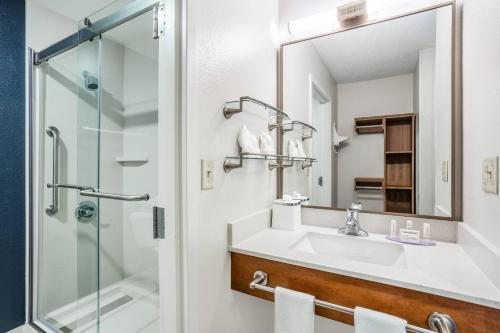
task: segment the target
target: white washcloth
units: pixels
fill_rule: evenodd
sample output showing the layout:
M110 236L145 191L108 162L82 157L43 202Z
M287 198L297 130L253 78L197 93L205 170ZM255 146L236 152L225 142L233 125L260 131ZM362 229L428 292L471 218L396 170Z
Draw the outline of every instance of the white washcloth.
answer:
M406 333L406 329L407 321L397 317L387 314L367 309L360 307L356 307L354 311L354 317L355 333Z
M277 287L275 290L275 333L314 333L314 296L283 288Z
M261 153L260 152L259 146L257 138L252 132L247 129L246 125L243 125L239 132L238 138L238 142L240 146L243 153L257 154Z
M275 149L273 141L271 137L268 133L262 133L259 139L260 145L260 150L262 154L265 154L272 155L276 154L276 149Z

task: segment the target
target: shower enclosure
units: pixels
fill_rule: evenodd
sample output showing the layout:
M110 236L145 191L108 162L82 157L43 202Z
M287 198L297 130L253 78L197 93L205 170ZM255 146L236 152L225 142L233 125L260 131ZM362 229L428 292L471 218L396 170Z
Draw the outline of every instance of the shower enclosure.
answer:
M177 217L176 148L178 132L176 111L177 89L176 74L175 1L118 1L81 21L78 31L44 50L30 52L30 221L30 323L38 329L47 332L177 332L178 314L176 224Z

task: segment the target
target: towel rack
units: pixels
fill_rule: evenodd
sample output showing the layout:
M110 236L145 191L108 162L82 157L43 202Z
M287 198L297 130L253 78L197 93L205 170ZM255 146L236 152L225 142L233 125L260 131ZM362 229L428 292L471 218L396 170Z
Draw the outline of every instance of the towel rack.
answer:
M418 333L457 333L457 327L455 321L448 315L435 312L429 316L428 321L431 330L408 324L405 329L409 332ZM257 271L253 275L253 279L248 286L252 289L257 289L271 293L275 293L275 288L267 286L268 278L267 272ZM347 307L323 301L315 299L314 304L321 307L337 311L346 314L354 315L354 309Z

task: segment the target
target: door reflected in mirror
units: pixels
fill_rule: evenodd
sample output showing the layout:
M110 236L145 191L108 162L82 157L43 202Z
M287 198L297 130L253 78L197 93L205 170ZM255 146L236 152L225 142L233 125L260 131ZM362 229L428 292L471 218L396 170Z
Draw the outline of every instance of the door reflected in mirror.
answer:
M311 168L291 167L283 170L283 194L299 193L310 197L310 205L346 209L353 202L359 201L367 211L452 217L453 160L452 151L453 102L453 60L452 6L439 8L354 29L287 44L282 47L282 108L294 119L311 124L316 130L312 138L303 140L301 133L287 132L283 135L283 153L287 154L288 140L302 140L307 155L318 159Z

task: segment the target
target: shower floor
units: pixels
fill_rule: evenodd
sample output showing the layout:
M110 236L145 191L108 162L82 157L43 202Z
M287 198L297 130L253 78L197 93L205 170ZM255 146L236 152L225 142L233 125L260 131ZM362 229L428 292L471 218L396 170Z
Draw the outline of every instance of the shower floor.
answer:
M91 333L95 332L106 333L118 332L123 333L159 333L159 300L157 276L157 271L134 276L118 282L100 291L100 309L101 317L98 331L97 326L96 294L90 295L50 313L44 318L44 322L64 333Z

